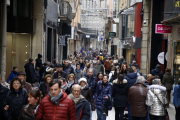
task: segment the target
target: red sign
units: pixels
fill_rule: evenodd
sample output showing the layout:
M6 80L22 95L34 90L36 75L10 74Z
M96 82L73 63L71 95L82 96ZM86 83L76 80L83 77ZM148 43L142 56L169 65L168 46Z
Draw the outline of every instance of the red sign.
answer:
M162 24L156 24L155 33L161 34L170 33L172 32L172 26L166 26Z

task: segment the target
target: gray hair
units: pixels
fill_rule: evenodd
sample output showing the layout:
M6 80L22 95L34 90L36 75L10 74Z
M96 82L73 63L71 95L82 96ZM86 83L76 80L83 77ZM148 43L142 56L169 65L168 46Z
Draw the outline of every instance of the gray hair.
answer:
M93 68L89 68L88 71L89 73L89 70L92 70L94 73Z
M152 79L152 84L161 84L161 80L159 79L154 79L153 81Z
M136 81L136 83L141 83L146 81L146 80L143 76L139 76Z
M78 84L74 84L72 87L72 91L74 88L74 86L79 86L81 92L81 86Z

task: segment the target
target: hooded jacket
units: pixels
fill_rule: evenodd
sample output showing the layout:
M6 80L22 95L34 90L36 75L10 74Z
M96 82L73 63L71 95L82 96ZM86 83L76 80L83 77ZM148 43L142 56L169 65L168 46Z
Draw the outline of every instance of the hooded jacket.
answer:
M92 91L93 96L94 95L97 85L97 78L93 76L91 77L88 76L90 75L86 75L83 77L87 79L87 82Z
M7 80L7 83L9 83L13 78L17 77L17 72L12 70L10 75L9 76Z
M126 79L123 80L123 83L119 84L118 85L118 80L117 79L113 81L113 89L112 96L114 99L114 106L117 107L126 107L127 105L127 97L128 91L129 89L128 84Z
M36 120L77 120L76 113L75 105L73 100L67 96L67 95L63 90L63 98L59 100L59 105L55 105L50 99L50 98L48 94L45 98L44 97L40 103L38 111L36 118Z
M174 78L171 74L171 73L168 72L164 74L163 78L162 83L166 88L166 90L172 90L173 88L172 87L174 83Z
M34 66L41 68L42 64L42 60L39 58L37 58L36 61L36 65Z
M153 68L155 69L151 70L151 73L153 76L158 75L161 80L162 80L163 76L163 75L162 71L158 68Z
M35 83L35 72L34 67L32 63L28 62L29 63L25 64L24 69L25 67L26 77L26 82L31 83L31 84Z
M166 115L165 109L164 105L168 103L166 96L166 88L164 86L156 85L151 85L149 88L149 92L148 90L146 104L147 105L149 106L149 112L151 115L158 116L162 116Z
M137 77L137 73L127 73L127 75L123 78L125 79L129 82L128 83L129 88L133 86L134 86L134 85L136 82L138 75Z

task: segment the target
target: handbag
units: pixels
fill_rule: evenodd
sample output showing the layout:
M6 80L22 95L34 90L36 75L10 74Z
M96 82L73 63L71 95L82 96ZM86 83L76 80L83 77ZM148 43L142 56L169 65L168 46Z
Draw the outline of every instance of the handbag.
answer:
M164 120L170 120L168 112L166 108L165 109L165 105L164 105L156 94L154 94L162 104L164 106L165 112ZM153 92L152 91L152 93L153 93Z

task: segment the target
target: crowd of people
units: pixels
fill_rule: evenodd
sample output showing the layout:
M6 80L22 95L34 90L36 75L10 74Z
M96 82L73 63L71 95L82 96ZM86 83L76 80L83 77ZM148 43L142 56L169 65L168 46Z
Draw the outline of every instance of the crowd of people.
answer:
M18 73L18 68L14 67L5 84L0 84L0 118L3 120L73 120L92 120L92 111L96 111L98 120L106 120L109 111L114 107L115 109L115 120L164 120L167 115L167 109L170 103L171 97L171 92L173 89L174 79L171 73L171 69L166 68L166 73L163 75L160 68L162 66L158 64L151 72L151 74L142 74L136 61L133 61L129 66L123 57L113 56L109 56L106 51L87 51L82 50L80 53L74 52L74 55L69 57L69 59L65 60L60 65L57 60L55 64L49 62L45 63L42 63L42 55L38 53L38 57L34 69L34 61L31 57L28 62L24 67L26 72L20 71ZM176 120L180 120L180 80L174 88L174 92L173 103L176 109ZM124 115L124 110L128 110L128 116ZM0 77L0 83L2 82L1 75Z

